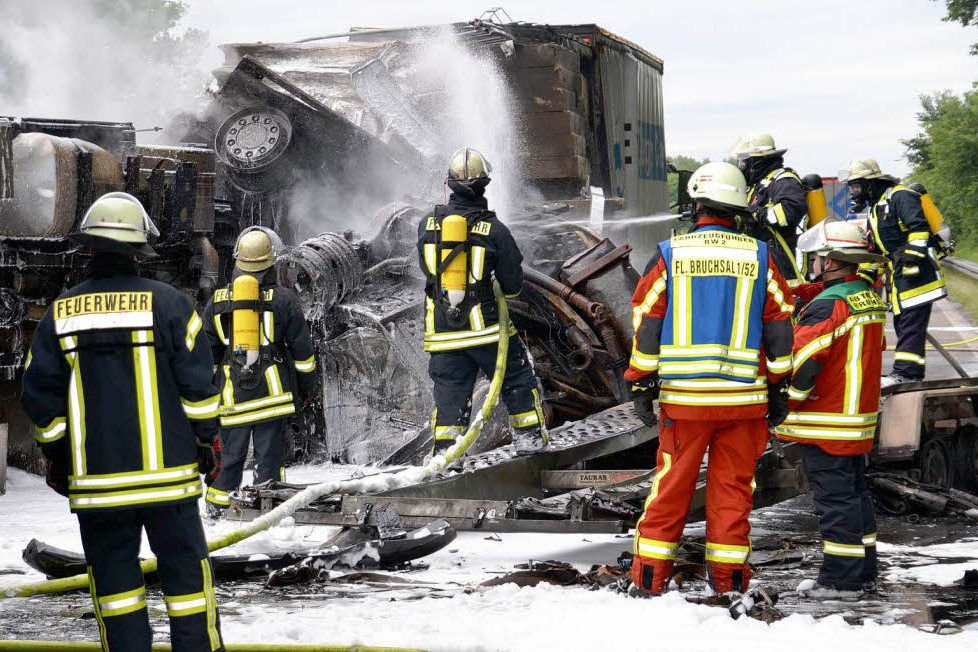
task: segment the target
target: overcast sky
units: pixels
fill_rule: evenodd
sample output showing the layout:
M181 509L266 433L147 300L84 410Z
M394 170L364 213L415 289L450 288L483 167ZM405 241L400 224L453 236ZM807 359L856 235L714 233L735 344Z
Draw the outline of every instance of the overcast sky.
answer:
M788 147L787 162L802 173L817 172L831 177L851 158L871 156L878 159L885 170L902 175L908 168L900 140L916 133L919 95L945 89L962 93L978 78L978 58L967 55L970 43L978 40L978 30L942 22L944 0L825 0L801 2L770 0L710 1L522 0L503 5L513 20L542 23L596 23L635 42L664 59L665 129L668 153L721 159L742 132L771 131L780 147ZM347 30L351 26L389 27L472 20L500 0L438 2L402 0L193 0L184 24L208 30L213 44L238 41L286 41ZM216 66L224 58L214 49L208 63Z

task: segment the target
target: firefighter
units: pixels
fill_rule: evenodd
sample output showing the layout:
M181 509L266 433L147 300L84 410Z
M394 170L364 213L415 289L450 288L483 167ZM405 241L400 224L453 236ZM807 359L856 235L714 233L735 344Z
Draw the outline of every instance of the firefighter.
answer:
M421 268L426 278L424 350L430 353L429 374L432 380L435 406L431 421L435 454L448 450L466 432L470 417L473 388L480 368L488 378L494 375L499 335L498 314L492 283L494 278L507 298L517 297L523 286L522 255L509 230L488 207L484 192L490 180L491 165L477 150L465 147L455 152L450 161L447 183L452 192L447 204L435 206L432 215L420 221L418 236L418 250ZM516 450L520 454L536 453L545 446L547 434L541 399L531 359L514 326L510 325L508 358L501 396L508 410Z
M742 218L748 215L745 177L735 166L721 161L703 165L691 177L687 188L694 203L694 225L691 232L660 243L633 296L635 336L631 358L624 378L631 383L639 415L647 415L657 394L660 404L657 469L642 517L637 522L631 573L631 595L660 595L667 587L704 453L709 449L706 485L706 558L710 585L718 595L745 592L752 574L747 563L750 546L748 516L751 510L754 467L768 440L768 426L778 425L787 413L786 384L791 365L793 307L787 285L764 242L737 231Z
M924 380L925 374L925 344L933 302L948 296L945 281L933 244L931 229L922 207L920 194L898 183L896 178L882 173L879 164L873 159L852 160L842 176L849 188L855 213L869 207L868 223L870 228L871 247L885 257L890 279L890 302L897 339L892 372L882 380L883 388L898 383Z
M829 221L812 228L801 237L799 248L816 254L814 269L819 276L818 293L801 311L794 333L793 377L789 389L789 415L776 430L778 438L797 443L820 520L824 556L818 580L806 580L797 588L801 594L818 599L856 599L867 589L875 590L877 570L875 513L865 475L866 455L872 448L880 401L880 375L885 341L886 305L868 282L857 274L858 264L880 262L882 257L869 253L865 234L853 223Z
M150 651L152 643L144 583L138 557L143 528L157 557L173 647L182 650L223 650L211 566L197 504L202 491L200 472L211 482L221 467L217 417L219 397L212 380L212 354L201 332L202 322L188 298L171 286L139 277L136 258L154 255L146 238L159 233L136 197L116 191L99 198L85 214L73 238L93 253L82 281L55 300L38 325L23 376L22 405L37 429L36 437L46 459L48 485L69 499L70 510L77 515L97 623L103 650Z
M262 227L251 227L240 234L234 250L235 265L231 284L216 290L204 313L204 325L215 359L219 361L218 385L221 389L220 418L224 457L223 470L206 495L208 514L217 518L229 505L229 493L239 487L248 450L253 440L255 455L254 485L273 479L284 481L284 459L287 418L296 412L296 406L306 404L313 395L317 383L314 346L297 295L290 289L278 286L275 264L277 234Z
M747 221L747 234L766 242L778 268L791 287L804 283L807 264L807 260L797 257L796 250L798 235L803 228L808 208L805 189L802 180L794 170L784 165L783 154L788 150L776 148L774 139L770 134L758 133L742 137L730 154L737 158L738 166L744 174L749 187L747 197L751 219Z

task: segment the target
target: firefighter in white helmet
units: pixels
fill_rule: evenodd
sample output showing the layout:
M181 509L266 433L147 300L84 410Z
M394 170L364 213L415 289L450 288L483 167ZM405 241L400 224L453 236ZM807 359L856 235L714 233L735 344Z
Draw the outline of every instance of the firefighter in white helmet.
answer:
M784 165L783 154L788 150L776 147L773 137L766 133L754 133L741 138L730 153L736 158L748 184L747 200L752 218L747 224L749 234L768 243L776 263L791 287L804 282L806 270L805 259L796 256L796 242L804 224L808 208L805 189L801 178L793 169Z
M708 163L694 172L687 187L694 204L694 226L691 232L660 243L633 295L635 337L626 380L632 383L638 415L650 424L652 399L659 393L659 441L654 482L642 516L637 523L631 572L632 594L647 597L667 590L683 529L705 452L709 449L706 494L706 559L710 585L718 593L743 593L752 575L748 560L752 488L756 462L768 438L768 427L779 424L787 412L786 384L791 365L793 307L789 290L765 243L738 231L748 210L745 177L735 166L722 162Z
M869 207L868 222L872 249L885 256L890 274L890 299L897 339L892 372L883 381L883 387L898 383L924 380L925 374L925 346L933 302L947 297L947 288L935 247L935 238L924 212L920 194L903 185L894 177L883 173L875 159L852 160L839 177L848 184L855 213Z
M877 576L876 523L871 496L865 476L865 456L872 448L880 404L880 376L885 340L886 306L867 281L856 273L860 264L881 262L883 257L869 252L866 236L854 223L827 220L807 231L799 240L799 250L816 254L814 266L819 279L812 300L803 307L794 330L794 360L787 419L775 429L779 438L797 443L819 516L824 556L818 579L802 582L799 593L819 599L858 598L865 589L874 590Z
M23 379L22 405L37 428L36 438L48 462L48 484L68 498L71 511L77 514L103 650L150 651L153 641L139 556L143 529L157 558L174 649L214 651L223 648L208 552L197 503L202 491L199 473L206 473L209 484L220 469L220 442L217 431L218 393L212 382L212 356L191 301L175 287L139 277L137 259L154 255L147 239L159 233L139 201L127 193L115 192L101 196L86 213L73 237L92 255L83 281L55 299L36 329Z
M279 286L275 266L278 236L265 227L250 227L240 234L234 251L235 265L232 281L227 287L216 290L204 313L205 330L219 365L218 374L221 391L220 417L225 468L206 494L208 513L217 517L230 503L229 493L239 487L247 454L253 440L255 455L254 485L270 480L284 481L284 459L287 418L314 393L317 384L314 346L297 295L290 289Z
M452 192L447 204L435 206L431 215L420 221L417 244L421 268L426 278L424 350L430 353L429 374L433 382L435 406L431 422L435 454L448 449L466 432L470 418L472 394L479 370L491 378L494 374L499 336L498 313L492 286L494 278L508 299L517 296L523 287L522 254L509 229L489 207L484 195L493 168L476 149L462 148L454 153L450 162L447 183ZM508 410L517 453L528 454L541 450L546 443L547 431L539 387L525 346L511 323L507 365L502 390L502 398Z

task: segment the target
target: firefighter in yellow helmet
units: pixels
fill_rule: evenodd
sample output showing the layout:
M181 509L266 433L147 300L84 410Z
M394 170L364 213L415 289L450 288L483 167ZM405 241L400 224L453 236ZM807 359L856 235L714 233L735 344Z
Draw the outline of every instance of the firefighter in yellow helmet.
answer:
M898 383L924 380L925 373L925 344L933 302L948 296L941 267L937 259L934 236L925 214L919 193L903 185L894 177L883 173L875 159L852 160L840 177L849 187L854 213L869 207L868 222L873 250L886 257L890 276L890 299L897 339L892 372L882 380L884 387Z
M69 498L70 509L78 518L102 649L150 651L153 640L139 555L143 529L159 562L159 576L170 624L170 638L176 650L223 650L208 551L197 504L202 491L199 473L207 473L210 483L221 466L217 429L218 392L212 381L212 354L201 332L202 322L188 298L172 286L139 277L136 259L154 254L147 238L159 233L135 196L115 191L98 198L83 217L78 232L72 235L91 255L83 281L55 300L38 325L24 373L22 399L25 410L37 428L36 438L48 463L48 485Z
M470 419L472 392L480 369L489 377L494 375L499 331L497 307L492 288L494 278L508 298L518 295L523 286L522 255L510 231L489 208L484 193L490 180L491 166L479 151L464 147L452 155L447 182L452 192L447 205L436 205L431 215L419 223L418 248L421 268L426 278L424 349L430 353L429 374L434 384L435 409L431 421L435 453L449 449L466 430ZM525 347L511 325L506 372L501 395L508 409L517 452L523 454L541 450L546 443L546 426L537 381Z
M220 417L225 468L206 494L208 513L215 516L229 505L229 493L240 485L249 445L254 441L255 463L254 485L269 480L284 480L284 448L287 419L314 392L316 387L314 346L297 296L292 290L279 286L274 265L278 236L271 230L261 227L250 227L239 236L234 252L235 266L230 286L216 290L204 313L205 328L217 362L221 396Z
M742 137L731 152L748 182L748 205L752 219L747 222L748 234L768 243L778 268L791 287L804 283L805 261L796 255L797 239L804 226L807 209L806 190L800 177L794 170L784 165L783 154L788 150L776 147L772 135L764 133L756 133Z

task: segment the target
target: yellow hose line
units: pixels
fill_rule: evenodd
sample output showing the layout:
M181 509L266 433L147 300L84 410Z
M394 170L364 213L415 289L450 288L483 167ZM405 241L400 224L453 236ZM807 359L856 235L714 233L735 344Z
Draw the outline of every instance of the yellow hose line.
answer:
M464 436L445 452L445 463L441 468L455 461L462 456L473 443L478 439L485 424L490 418L498 402L506 370L509 341L510 322L507 301L498 284L494 281L493 288L497 303L499 335L494 375L491 380L489 390L479 411L469 426ZM432 462L439 458L435 457Z
M959 346L969 344L978 341L978 336L959 341L946 343L941 343L945 348L950 347ZM926 346L931 347L931 344Z
M954 342L945 343L941 343L944 348L952 347L961 346L973 343L978 341L978 336L971 338ZM889 352L895 350L895 346L888 346L887 349ZM926 347L933 350L933 346L927 343ZM970 351L968 348L963 351ZM971 351L974 352L978 352L978 351Z
M506 371L510 323L507 302L497 282L493 286L498 308L499 337L495 372L483 405L473 419L465 435L443 454L435 456L422 468L413 468L390 474L384 474L388 481L388 489L416 484L432 477L462 456L479 436L484 425L490 418L498 401ZM307 487L291 498L240 528L208 542L208 551L213 552L237 543L271 527L323 496L345 493L360 493L361 480L331 481ZM0 598L21 597L59 593L88 588L88 574L80 574L75 576L0 589ZM157 571L157 558L150 558L141 562L140 567L144 574ZM372 481L377 481L378 476L371 476Z
M387 647L352 645L312 644L236 644L230 643L225 645L226 652L420 652L424 651L415 648ZM8 640L0 640L0 652L18 652L22 651L41 652L77 652L88 651L99 652L103 649L100 643L94 642L49 641L35 640ZM170 652L172 648L169 643L154 643L152 647L153 652Z

